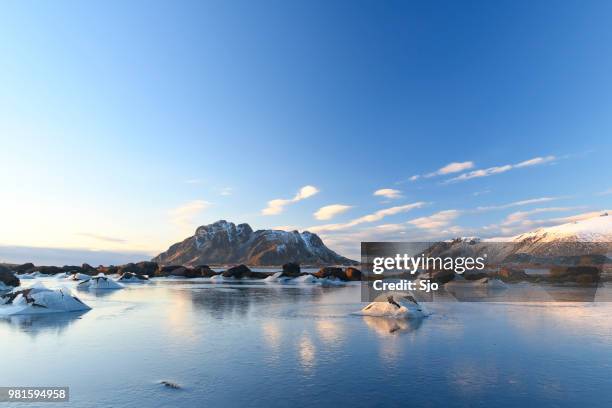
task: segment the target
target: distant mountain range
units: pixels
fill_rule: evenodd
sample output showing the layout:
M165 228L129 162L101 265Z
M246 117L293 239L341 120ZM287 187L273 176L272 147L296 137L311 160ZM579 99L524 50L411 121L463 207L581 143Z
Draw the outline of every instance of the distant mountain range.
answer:
M358 262L344 257L329 249L317 235L307 231L300 233L296 231L268 230L259 230L255 231L246 223L236 225L231 222L221 220L211 224L198 227L194 235L187 238L181 242L175 244L151 260L162 265L179 265L194 266L202 264L220 265L225 264L239 264L269 266L281 265L290 262L295 262L305 265L354 265Z
M592 217L550 227L545 227L513 237L484 240L476 238L459 238L450 242L438 243L427 250L429 256L478 256L487 255L489 263L497 264L511 262L541 262L545 260L569 264L581 262L580 257L584 255L600 255L595 260L599 263L609 263L609 257L612 252L612 217L606 211Z

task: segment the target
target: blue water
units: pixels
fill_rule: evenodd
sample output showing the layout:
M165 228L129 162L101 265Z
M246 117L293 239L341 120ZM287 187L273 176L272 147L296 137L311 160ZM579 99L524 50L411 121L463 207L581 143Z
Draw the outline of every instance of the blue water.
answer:
M401 406L421 407L612 407L612 303L427 303L431 316L415 322L351 315L362 307L359 286L336 287L267 285L263 284L213 284L183 280L154 282L104 294L80 293L80 297L94 309L84 314L0 319L0 386L70 386L71 403L48 405L55 407L341 407ZM182 385L182 390L169 389L158 384L162 379Z

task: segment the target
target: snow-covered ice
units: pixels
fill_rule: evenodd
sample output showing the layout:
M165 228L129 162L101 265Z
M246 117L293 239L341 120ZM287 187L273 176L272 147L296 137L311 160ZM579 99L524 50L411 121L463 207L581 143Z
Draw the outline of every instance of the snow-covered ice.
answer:
M78 284L77 288L81 289L98 290L112 290L121 289L124 287L112 279L105 276L105 275L101 273L96 276L88 280L82 282Z
M0 297L0 316L8 316L28 314L33 314L54 313L84 311L92 309L77 297L73 295L69 289L63 288L52 290L39 283L38 283L27 289L15 290L10 293Z
M413 298L409 296L385 296L369 304L358 312L356 314L375 317L412 318L424 317L426 313L422 306Z

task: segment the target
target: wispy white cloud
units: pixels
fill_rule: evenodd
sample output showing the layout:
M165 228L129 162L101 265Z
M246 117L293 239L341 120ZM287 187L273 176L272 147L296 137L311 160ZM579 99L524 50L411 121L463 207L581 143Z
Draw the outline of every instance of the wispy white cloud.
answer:
M476 211L483 211L505 209L515 207L528 205L533 204L537 204L545 202L548 202L561 199L563 197L539 197L541 198L536 198L523 200L499 205L487 206L481 206L476 208Z
M267 207L262 210L262 215L275 215L279 214L283 212L286 206L291 204L313 196L319 192L317 188L311 185L308 185L301 188L292 199L274 199L269 201Z
M474 162L470 161L466 161L464 162L451 162L435 171L421 175L414 175L409 178L410 181L415 181L422 177L429 178L438 176L451 174L463 171L470 169L474 167Z
M462 211L453 209L438 212L429 216L421 217L408 221L408 223L422 229L436 229L448 226L451 222L462 214Z
M317 233L325 231L327 232L347 229L361 224L379 221L385 217L409 211L424 206L426 202L417 202L405 205L392 207L374 212L374 213L363 216L352 220L346 223L333 224L329 224L310 227L308 230Z
M203 211L211 206L211 203L203 200L193 200L169 211L170 221L182 229L190 229L194 227L194 218Z
M334 205L329 205L322 207L317 211L314 214L315 219L320 220L329 220L336 216L345 212L353 207L341 204L332 204Z
M387 188L383 188L383 189L376 190L373 194L375 196L381 196L390 199L397 199L402 197L401 193L402 192L396 189Z
M527 219L530 216L536 214L551 212L559 212L570 211L575 209L578 207L544 207L542 208L538 208L526 211L519 211L509 214L506 218L501 224L505 226L519 223L523 223L526 221L530 221L526 224L531 226L531 221Z
M452 182L463 181L475 178L487 177L490 176L507 172L513 169L534 166L543 164L555 161L557 158L551 155L549 156L541 157L537 157L514 164L509 164L471 171L450 179L445 182Z

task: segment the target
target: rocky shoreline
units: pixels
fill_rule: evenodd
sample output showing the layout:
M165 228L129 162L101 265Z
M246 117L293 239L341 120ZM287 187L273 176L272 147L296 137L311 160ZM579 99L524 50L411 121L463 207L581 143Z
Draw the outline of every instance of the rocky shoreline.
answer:
M238 279L246 278L253 279L264 279L278 273L278 277L294 278L306 275L312 275L317 278L325 278L343 281L360 281L362 275L360 270L354 267L322 267L317 272L312 274L302 271L299 263L287 263L283 265L281 270L268 272L254 272L247 266L243 264L233 266L221 271L215 271L208 265L200 265L193 267L178 265L161 265L152 261L143 261L136 263L130 263L117 266L111 265L94 267L86 263L81 265L49 266L37 266L31 263L27 263L19 265L0 265L0 282L7 287L20 287L20 275L38 274L40 276L51 276L62 274L95 276L99 274L120 276L119 280L140 279L144 280L157 277L210 278L217 276Z

